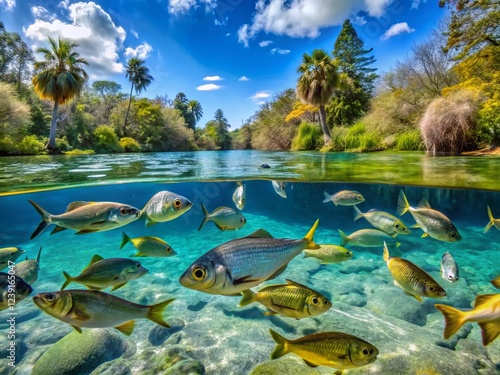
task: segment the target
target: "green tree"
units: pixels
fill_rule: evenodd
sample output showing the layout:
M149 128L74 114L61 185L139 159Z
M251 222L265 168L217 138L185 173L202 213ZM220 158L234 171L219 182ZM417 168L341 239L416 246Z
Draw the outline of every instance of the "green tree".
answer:
M300 100L304 102L318 107L320 122L323 131L325 146L331 142L331 133L327 123L325 106L328 104L340 84L340 78L337 66L326 52L320 49L313 50L312 55L304 54L302 62L297 71L302 74L297 81L297 95Z
M100 81L94 81L92 84L92 89L99 95L102 100L103 106L103 119L104 123L108 123L110 113L112 109L116 104L118 99L118 94L122 88L120 84L112 81L106 81L102 80Z
M153 77L149 73L149 69L144 64L144 60L135 57L128 60L126 67L126 77L132 83L129 97L129 101L125 117L123 128L123 137L126 137L127 135L126 127L134 90L135 89L136 94L138 94L147 88L153 81Z
M376 61L373 55L369 55L373 49L364 49L364 43L358 36L350 21L346 20L334 46L333 55L337 64L339 73L343 74L349 78L350 85L342 90L332 100L328 108L328 123L330 126L341 125L351 125L358 119L368 111L374 87L374 83L377 78L376 69L370 66Z
M194 130L197 122L202 118L203 114L203 110L200 103L196 100L189 100L188 104L187 102L187 106L189 117L189 121L187 121L188 127Z
M221 109L217 109L214 116L214 119L209 121L205 126L206 132L211 138L213 138L218 149L226 150L230 149L231 143L231 137L228 129L231 127L228 121L225 117Z
M78 45L71 41L59 38L57 42L53 39L49 37L49 48L45 47L38 48L37 52L43 54L45 60L35 62L34 66L36 74L32 80L35 91L41 99L46 99L54 101L49 139L47 146L47 150L54 150L57 126L57 122L58 106L79 95L84 85L88 79L88 76L82 65L88 65L87 59L81 57L75 49Z

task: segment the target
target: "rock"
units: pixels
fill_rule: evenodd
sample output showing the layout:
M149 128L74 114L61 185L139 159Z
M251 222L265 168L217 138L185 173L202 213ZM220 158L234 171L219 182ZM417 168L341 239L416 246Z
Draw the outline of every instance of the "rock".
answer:
M130 367L120 359L104 363L97 368L93 371L92 371L91 375L113 375L117 374L124 375L131 375L132 371Z
M341 302L343 302L353 306L361 307L365 306L367 302L367 298L363 295L362 295L355 293L349 293L347 294L342 295L337 299Z
M157 346L161 345L171 336L175 333L183 329L186 323L180 319L169 319L170 328L166 328L162 326L157 325L149 332L148 340L152 345Z
M362 272L371 272L377 269L382 265L374 261L364 258L361 259L353 259L348 262L344 262L340 273L345 274L352 274L350 273L358 274Z
M139 373L142 375L199 375L205 374L205 369L202 363L190 357L184 350L179 347L169 347L159 351L156 349L147 349L136 356L127 360L134 366L134 373Z
M191 359L187 359L179 362L174 365L164 372L165 375L204 375L205 371L204 366L199 362Z
M35 363L32 371L32 375L51 375L55 374L62 375L78 375L88 374L104 362L110 361L120 356L126 351L128 346L125 340L119 334L107 329L84 329L82 334L75 331L70 333L50 347Z
M271 360L261 364L255 367L249 375L276 375L280 374L295 375L317 375L322 373L318 369L312 368L308 366L301 360L297 358L279 358L281 359Z
M30 348L34 348L36 347L55 343L61 339L73 330L69 325L62 324L58 324L51 328L50 333L47 332L46 328L34 325L30 329L29 334L26 339L26 345Z

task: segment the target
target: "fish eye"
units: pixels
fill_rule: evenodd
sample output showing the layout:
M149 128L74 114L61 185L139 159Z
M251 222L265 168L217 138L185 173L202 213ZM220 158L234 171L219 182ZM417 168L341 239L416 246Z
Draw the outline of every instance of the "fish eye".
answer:
M358 200L362 200L364 198L360 195L358 195L357 198Z
M395 227L396 229L400 229L400 225L398 224L396 224Z
M437 290L436 289L434 286L430 286L429 289L432 293L433 292Z
M141 267L141 263L137 263L136 267L139 269Z
M173 203L175 208L178 209L181 207L182 203L180 199L175 199Z
M350 256L352 254L348 251L346 252L345 253L346 256Z
M125 215L129 212L125 207L121 207L120 209L120 213L121 215Z
M362 351L362 353L366 356L368 356L370 353L368 349L366 348L365 347Z
M196 281L200 281L204 279L206 275L206 271L204 268L198 267L192 271L192 275Z
M56 298L55 294L53 293L47 293L45 297L45 299L49 302L53 302Z
M452 231L451 236L452 238L456 238L457 237L457 233L453 232Z
M317 297L313 297L312 302L312 303L316 305L320 302L319 301Z
M27 294L29 290L27 288L23 288L20 290L20 294L22 295Z
M454 278L452 277L454 276L450 275L447 277L451 280Z
M166 253L169 253L173 250L169 247L166 248Z

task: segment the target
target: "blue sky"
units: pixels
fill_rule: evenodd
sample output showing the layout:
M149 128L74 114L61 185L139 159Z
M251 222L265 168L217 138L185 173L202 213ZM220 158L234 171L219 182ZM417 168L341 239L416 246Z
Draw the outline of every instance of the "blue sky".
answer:
M124 66L129 58L136 56L144 59L155 81L140 95L152 98L159 95L173 99L178 92L184 92L188 99L197 99L203 107L204 116L197 126L202 128L219 107L223 110L233 129L241 126L262 104L284 89L294 87L298 76L296 71L304 52L310 53L315 47L331 51L345 18L350 18L367 49L372 47L379 73L384 72L407 55L412 43L423 40L445 14L445 10L439 8L436 0L190 0L99 0L88 2L67 0L53 1L0 0L1 19L8 31L17 31L33 49L47 44L47 36L68 38L78 42L80 54L88 59L90 64L87 68L91 80L112 80L122 85L122 91L129 93L130 85L125 77Z

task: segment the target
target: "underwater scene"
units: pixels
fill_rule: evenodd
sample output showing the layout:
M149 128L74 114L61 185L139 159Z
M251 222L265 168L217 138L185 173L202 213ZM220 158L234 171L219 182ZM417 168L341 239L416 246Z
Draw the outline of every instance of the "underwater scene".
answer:
M498 374L500 370L499 310L498 289L500 270L500 193L496 191L366 183L283 181L262 179L212 181L119 183L67 188L1 196L3 215L1 232L2 290L0 374L279 374ZM8 287L13 274L16 282L15 299Z

